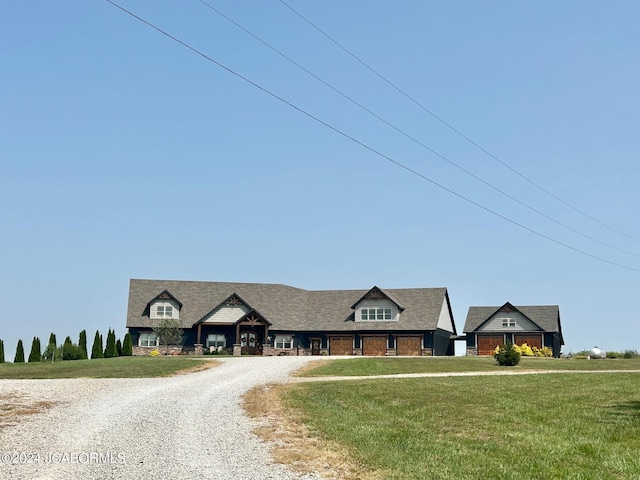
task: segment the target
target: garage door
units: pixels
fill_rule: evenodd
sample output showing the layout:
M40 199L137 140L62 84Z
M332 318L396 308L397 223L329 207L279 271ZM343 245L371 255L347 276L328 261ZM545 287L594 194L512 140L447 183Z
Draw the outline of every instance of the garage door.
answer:
M362 336L362 349L363 355L374 356L382 356L386 355L387 349L387 336Z
M420 356L422 353L422 336L397 336L396 341L397 345L396 354L400 356Z
M514 336L514 340L515 344L520 345L526 343L529 347L533 347L542 348L542 339L541 335L529 334L530 335L521 334Z
M503 335L478 335L477 339L478 349L478 355L493 355L495 351L495 347L504 344L504 339Z
M346 337L330 337L330 341L329 352L330 355L353 355L353 336L348 336Z

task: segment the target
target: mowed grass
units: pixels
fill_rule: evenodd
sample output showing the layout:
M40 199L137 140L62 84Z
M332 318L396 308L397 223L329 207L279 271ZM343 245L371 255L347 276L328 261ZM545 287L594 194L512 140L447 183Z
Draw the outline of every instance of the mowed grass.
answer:
M640 373L568 373L560 375L533 375L423 378L300 383L286 386L283 401L307 426L313 436L337 443L371 471L362 475L388 479L521 479L528 478L561 479L628 479L640 477Z
M176 356L157 357L141 356L55 362L7 363L0 364L0 379L31 379L74 378L86 377L91 378L118 378L157 377L206 368L215 365L215 362L204 360L196 360L191 358Z
M362 357L337 360L328 362L320 361L312 368L301 371L300 376L355 376L405 374L413 373L466 372L500 371L507 367L498 367L493 357L470 357L413 357L409 358L387 357ZM543 358L523 357L519 366L510 368L520 371L525 370L640 370L640 359L610 359L592 360L568 358Z

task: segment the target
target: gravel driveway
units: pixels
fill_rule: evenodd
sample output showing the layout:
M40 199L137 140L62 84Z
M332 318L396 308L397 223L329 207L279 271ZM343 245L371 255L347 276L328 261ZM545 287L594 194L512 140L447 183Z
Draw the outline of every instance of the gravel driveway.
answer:
M267 446L251 433L254 424L244 415L239 403L240 396L256 385L286 380L288 373L319 357L242 357L238 358L223 358L220 366L196 373L168 378L147 379L0 380L0 398L6 395L17 395L29 401L53 401L57 404L45 413L23 416L17 425L1 427L0 435L0 479L65 479L277 479L322 478L318 475L301 476L271 461Z

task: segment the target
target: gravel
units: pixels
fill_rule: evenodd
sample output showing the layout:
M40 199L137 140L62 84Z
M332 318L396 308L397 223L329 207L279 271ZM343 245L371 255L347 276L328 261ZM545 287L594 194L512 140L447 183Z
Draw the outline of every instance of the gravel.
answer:
M3 427L0 433L0 479L146 479L322 479L319 474L300 475L272 462L267 445L250 432L256 424L243 413L239 397L254 386L270 382L286 381L288 373L319 357L257 357L223 358L221 366L191 374L159 379L71 379L49 380L0 380L0 398L6 395L16 395L32 402L53 401L57 405L43 413L23 416L16 425Z

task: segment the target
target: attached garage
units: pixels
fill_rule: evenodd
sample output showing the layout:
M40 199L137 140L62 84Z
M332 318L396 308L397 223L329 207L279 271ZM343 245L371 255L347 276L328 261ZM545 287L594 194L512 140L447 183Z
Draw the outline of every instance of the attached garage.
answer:
M411 336L396 336L396 355L401 356L422 356L422 349L423 339L422 335L415 335Z
M362 354L366 356L385 356L387 352L387 335L383 336L361 336L362 346Z
M542 348L542 335L538 334L515 334L514 337L514 343L517 345L521 345L525 343L530 347Z
M329 339L329 355L353 355L353 336L331 336Z
M492 334L477 334L477 355L493 355L495 351L496 346L503 345L504 343L504 336L500 334L501 335Z

